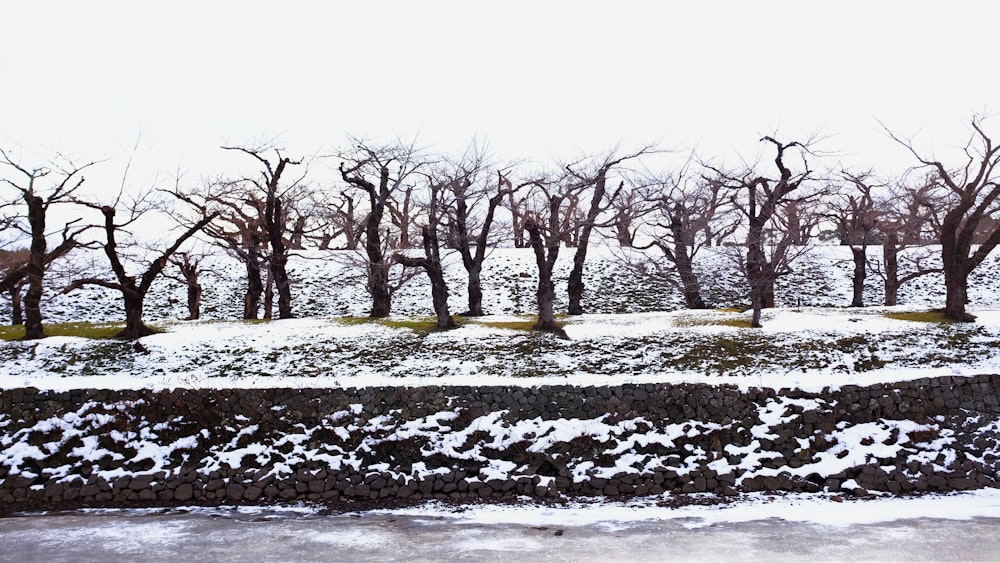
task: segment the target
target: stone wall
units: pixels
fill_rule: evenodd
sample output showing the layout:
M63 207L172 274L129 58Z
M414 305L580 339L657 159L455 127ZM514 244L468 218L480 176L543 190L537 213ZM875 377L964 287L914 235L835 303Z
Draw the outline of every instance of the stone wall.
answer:
M1000 378L987 376L945 377L865 387L851 386L823 392L683 384L631 384L607 387L546 386L530 387L386 387L346 389L107 390L85 389L53 393L27 388L0 390L0 512L59 507L254 504L308 501L336 505L350 502L507 500L522 496L551 498L705 492L727 497L753 491L801 491L861 495L876 491L899 493L995 487L1000 469Z

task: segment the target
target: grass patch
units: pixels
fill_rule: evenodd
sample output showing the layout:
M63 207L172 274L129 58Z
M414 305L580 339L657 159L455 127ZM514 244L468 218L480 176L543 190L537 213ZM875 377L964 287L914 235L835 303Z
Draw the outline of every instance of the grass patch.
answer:
M44 325L44 331L47 336L69 336L93 339L104 339L112 337L124 328L124 323L106 323L75 322L71 323L53 323ZM26 329L21 325L0 327L0 339L9 341L23 338Z
M461 318L461 322L466 322L473 323L493 328L510 330L524 332L533 332L537 319L536 315L530 315L516 320L491 320L487 318ZM557 321L556 324L558 328L564 328L566 323ZM556 318L565 318L565 315L556 314Z
M422 333L428 333L433 331L436 327L437 317L382 318L360 317L342 317L339 322L347 325L354 326L369 324L377 324L391 328L408 329L415 332ZM454 317L457 323L460 319L458 317Z
M942 311L936 310L928 311L894 312L889 312L885 313L885 317L898 320L917 322L938 323L954 323L955 321L946 317Z
M738 328L751 328L751 321L749 317L738 316L734 316L730 313L742 311L736 310L727 310L716 310L726 314L720 315L707 314L679 317L674 319L675 325L681 327L712 326L726 326Z
M719 308L715 309L716 312L725 313L741 313L745 310L741 308L731 307L725 307L723 308Z

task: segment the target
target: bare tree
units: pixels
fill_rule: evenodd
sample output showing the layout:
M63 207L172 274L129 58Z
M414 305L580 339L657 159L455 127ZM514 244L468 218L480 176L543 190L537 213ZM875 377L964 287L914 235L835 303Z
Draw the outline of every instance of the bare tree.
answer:
M462 315L472 317L483 316L481 274L487 251L496 244L493 228L497 209L502 205L504 199L509 197L529 183L513 186L502 170L497 172L496 186L492 187L490 173L486 171L490 166L484 153L474 142L461 157L452 161L446 160L440 167L435 177L445 191L449 202L445 207L449 246L457 250L468 276L468 309Z
M237 182L248 183L256 188L256 192L263 194L263 212L260 218L260 225L269 245L270 251L267 262L269 275L278 296L278 315L280 319L292 318L292 299L287 266L289 247L286 243L286 236L288 216L286 194L299 185L303 177L294 180L283 187L283 175L289 165L300 165L301 161L292 160L276 149L274 159L266 158L263 154L267 150L260 148L253 148L224 146L223 149L241 152L254 158L261 166L260 178L246 178Z
M693 268L694 259L701 249L712 244L715 238L725 238L735 231L739 222L720 183L703 179L692 179L685 168L675 176L653 177L645 180L646 189L652 192L646 197L655 204L650 225L652 241L640 249L658 247L670 265L662 273L663 277L683 293L686 308L691 309L708 308L701 294L701 283Z
M333 199L316 203L316 217L319 224L317 230L319 234L312 236L319 239L318 246L319 250L329 250L335 239L342 238L343 242L343 250L356 251L364 230L365 217L361 213L361 202L355 193L344 190L337 193Z
M103 228L106 238L103 248L115 277L113 281L90 277L75 280L62 290L64 294L85 286L93 285L110 289L120 292L123 298L126 321L126 327L115 336L127 340L135 340L154 333L143 321L144 302L147 294L154 281L162 272L172 256L184 242L207 225L216 217L215 213L201 218L185 231L165 250L149 262L144 271L138 277L127 272L120 255L117 238L117 234L136 222L144 213L137 201L129 206L129 217L122 223L115 223L116 209L111 205L100 205L82 202L78 202L99 211L104 217Z
M28 228L24 231L31 239L27 260L20 269L9 271L0 285L7 292L25 278L28 288L23 299L25 318L25 339L39 339L45 337L42 321L41 304L44 287L43 282L46 271L51 262L78 246L77 237L88 228L75 226L76 221L65 223L61 230L62 241L52 251L48 249L46 217L52 205L70 202L74 194L84 182L82 171L96 163L92 162L79 166L68 162L64 165L57 165L55 172L56 179L47 187L38 184L55 171L50 167L27 168L12 160L8 153L0 149L3 164L17 172L18 179L4 178L4 182L19 192L26 206Z
M11 251L5 250L0 250L0 279L5 279L9 273L21 270L27 265L29 256L29 250L25 248ZM6 291L8 292L11 300L11 325L24 325L24 320L22 302L22 290L26 282L22 276L18 281L11 283Z
M640 219L652 212L654 208L658 207L649 196L645 186L634 182L625 182L624 186L618 190L618 196L609 201L612 214L609 223L614 233L615 238L620 248L630 248L636 246L636 236L643 225Z
M222 249L242 264L246 272L246 282L242 318L248 320L258 319L261 311L262 299L265 290L263 272L267 267L268 253L265 243L267 237L263 227L264 206L255 190L247 190L247 185L221 180L204 182L202 186L194 190L181 190L178 177L177 186L169 193L178 199L187 203L195 212L195 218L213 213L217 214L217 219L205 226L202 230L212 244ZM193 223L190 213L175 212L171 215L181 226L190 227ZM265 318L270 318L270 310L265 310Z
M402 190L411 182L411 175L423 165L415 146L396 144L379 147L358 141L354 150L341 156L342 160L339 169L342 179L350 186L367 194L369 209L364 231L367 278L367 289L372 298L371 318L387 317L390 313L394 289L390 281L389 272L393 262L391 247L387 230L383 234L383 220L390 201L394 194Z
M774 306L774 283L777 278L790 272L789 264L795 253L790 253L793 242L800 236L797 225L792 231L788 227L792 222L781 211L789 209L788 204L807 202L812 194L795 195L800 186L810 178L811 172L806 158L807 144L796 142L783 143L770 136L765 136L760 140L774 147L776 154L773 161L778 175L774 177L761 174L751 165L736 175L709 166L717 175L716 180L731 190L739 211L747 220L746 256L742 266L750 287L752 314L751 327L760 327L761 309ZM786 160L787 152L798 151L803 159L801 169L793 172ZM796 205L795 212L800 211Z
M947 198L933 179L924 177L915 185L900 184L890 188L882 201L877 202L879 220L877 227L883 238L881 263L871 261L868 266L882 278L884 287L884 305L893 306L897 304L899 290L904 284L923 276L941 271L940 265L930 263L933 252L928 245L940 243L941 218Z
M565 226L562 220L564 203L575 188L575 182L568 182L564 180L555 182L543 180L537 180L533 182L536 207L525 215L524 227L529 235L529 242L536 260L538 272L538 281L536 293L536 300L538 315L534 330L554 333L562 337L567 337L565 331L556 323L554 314L555 292L553 272L563 238Z
M201 282L202 274L206 273L203 264L206 254L199 252L177 252L170 259L170 263L178 268L180 276L167 276L182 283L186 291L188 315L184 320L196 320L200 318L203 289Z
M617 156L615 151L610 152L589 166L589 170L580 170L580 164L573 164L564 166L570 177L575 180L574 190L569 193L570 198L578 198L581 191L589 190L590 202L586 214L574 224L579 228L579 236L576 241L576 250L574 254L573 265L569 275L567 288L568 294L568 315L583 315L582 299L586 288L583 279L583 272L587 255L591 233L598 224L598 216L609 208L608 200L614 200L624 183L619 185L618 190L609 195L607 191L607 177L612 168L626 161L637 158L650 152L651 147L645 147L635 152L622 156Z
M867 249L878 229L880 216L872 191L885 187L876 181L870 172L860 173L845 171L841 175L846 184L840 185L827 202L830 212L826 215L834 221L840 243L849 247L852 254L853 271L852 276L852 296L851 307L864 307L863 291L868 269Z
M908 149L919 163L918 167L931 169L944 189L951 193L952 199L942 221L941 246L943 270L946 289L944 313L947 318L961 322L972 322L976 317L966 312L968 297L968 276L990 254L1000 241L1000 225L996 225L991 233L979 233L983 242L973 250L973 242L983 221L999 211L997 199L1000 194L1000 178L997 173L997 166L1000 161L1000 146L995 146L991 138L982 127L983 118L976 116L971 121L972 134L963 148L964 160L957 168L948 168L942 162L921 155L909 140L902 139L887 129L887 133L896 141Z
M428 181L429 200L426 207L427 219L427 224L421 226L422 244L424 253L424 257L410 257L400 251L396 251L393 256L394 260L405 267L420 268L424 270L431 283L432 302L436 317L435 329L440 331L453 329L458 327L450 313L448 303L448 290L443 271L438 234L441 224L440 218L441 198L446 187L434 178L429 176Z

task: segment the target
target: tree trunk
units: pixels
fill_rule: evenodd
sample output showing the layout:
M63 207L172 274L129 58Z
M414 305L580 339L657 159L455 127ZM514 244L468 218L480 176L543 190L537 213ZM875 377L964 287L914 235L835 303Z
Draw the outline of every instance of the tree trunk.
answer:
M683 294L686 308L691 309L707 309L708 307L704 301L700 293L700 284L698 278L691 269L690 263L688 263L684 271L681 270L680 265L678 265L679 276L681 281Z
M264 286L264 311L263 318L269 320L273 318L274 286L272 271L268 268Z
M28 340L45 338L42 321L42 317L40 309L40 304L43 291L42 282L43 270L31 267L27 276L28 289L24 297L25 329L25 335L23 339Z
M200 316L200 307L202 295L202 286L196 282L189 282L187 288L187 301L189 312L189 317L185 320L197 320Z
M550 263L554 262L554 258L551 253L558 253L558 244L549 250L550 254L547 259L545 246L542 240L540 228L532 219L525 221L525 228L529 234L530 243L535 256L539 275L536 293L536 300L538 315L537 323L532 328L538 331L551 332L563 337L568 337L563 329L555 323L554 312L555 288L552 278L552 270Z
M763 305L763 288L758 284L751 283L751 303L752 311L751 328L762 328L761 318Z
M674 248L672 253L674 264L680 278L686 309L706 309L707 307L700 293L700 282L693 270L693 263L685 240L679 211L671 219L671 229L674 241ZM661 248L666 251L666 247Z
M853 293L851 307L864 307L863 297L864 283L867 271L866 254L866 247L863 245L859 247L852 245L850 248L852 253L854 268L852 280L853 286Z
M261 278L261 271L255 259L252 258L247 261L247 276L248 284L245 296L244 311L243 318L246 320L254 320L258 318L261 302L261 296L264 290Z
M600 210L600 205L606 193L606 172L603 168L595 181L590 207L583 223L577 225L576 250L574 256L573 267L568 278L568 315L583 315L582 299L586 288L583 279L583 271L589 245L589 239Z
M15 326L24 325L24 320L22 306L22 301L21 290L23 286L23 282L13 286L8 290L11 300L11 324Z
M483 294L481 284L481 265L476 264L468 269L468 310L464 315L472 317L479 317L484 316L482 305Z
M895 232L891 232L887 238L883 245L883 265L885 278L884 281L884 305L889 306L893 306L897 305L897 297L900 284L898 276L898 249L897 245L898 239Z
M967 266L971 245L971 237L962 232L962 214L953 209L946 215L942 225L941 245L943 272L945 280L946 294L944 313L945 317L958 322L974 322L976 317L970 314L966 313L968 276L972 268Z
M774 280L769 279L765 282L761 296L761 306L766 309L775 307L775 301Z
M269 263L269 272L274 289L278 296L278 319L284 319L293 318L291 302L290 282L287 272L287 249L282 238L284 227L282 199L274 197L271 218L268 222L268 235L270 240L271 252Z
M197 320L200 316L200 307L202 295L202 287L199 282L199 261L191 258L185 254L183 262L178 263L179 268L185 281L187 292L187 305L189 312L189 316L184 320Z
M126 319L126 327L115 336L118 338L129 340L134 340L156 333L151 329L145 325L142 319L145 295L134 287L127 287L122 289Z
M391 304L392 294L389 287L388 272L389 266L385 261L381 260L377 262L373 261L368 264L368 289L372 298L372 309L370 315L373 318L384 318L389 316L391 312Z
M967 295L968 275L962 268L955 269L945 269L946 302L944 312L945 317L960 322L971 322L975 321L976 317L966 312L965 307L968 301Z
M278 315L279 319L288 319L294 317L292 310L290 285L290 281L287 272L287 256L282 255L279 257L272 257L271 266L271 273L272 279L278 298Z
M26 270L26 277L28 288L24 298L25 332L24 340L42 339L46 336L43 329L40 305L43 292L43 279L46 265L45 261L47 246L45 235L45 205L43 199L29 193L25 193L24 198L28 206L28 216L32 237Z

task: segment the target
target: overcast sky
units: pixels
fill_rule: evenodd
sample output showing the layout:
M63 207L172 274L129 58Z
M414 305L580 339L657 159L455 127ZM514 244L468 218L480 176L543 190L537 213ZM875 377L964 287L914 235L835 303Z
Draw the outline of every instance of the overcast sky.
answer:
M418 1L402 2L110 1L0 0L0 145L18 150L28 162L47 159L57 150L80 160L111 159L104 166L117 172L141 132L140 160L168 173L180 166L196 176L224 172L220 143L245 144L272 138L293 153L310 154L343 144L346 135L413 140L436 151L458 151L475 135L503 157L548 158L656 142L667 148L697 147L706 157L754 153L759 136L776 132L789 141L819 131L825 138L819 149L838 153L852 166L906 166L906 154L883 135L877 119L932 152L963 143L971 114L1000 110L995 8L990 2L700 2Z

